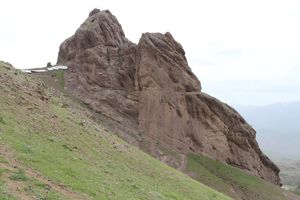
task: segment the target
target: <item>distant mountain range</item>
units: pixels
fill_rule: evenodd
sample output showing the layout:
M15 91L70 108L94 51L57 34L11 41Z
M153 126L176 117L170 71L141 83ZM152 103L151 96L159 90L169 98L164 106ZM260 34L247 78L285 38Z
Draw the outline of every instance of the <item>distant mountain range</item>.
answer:
M244 106L238 105L234 106L251 125L256 129L257 133L257 139L261 147L268 156L277 161L285 159L300 160L300 120L300 101L293 102L283 103L278 103L266 106Z

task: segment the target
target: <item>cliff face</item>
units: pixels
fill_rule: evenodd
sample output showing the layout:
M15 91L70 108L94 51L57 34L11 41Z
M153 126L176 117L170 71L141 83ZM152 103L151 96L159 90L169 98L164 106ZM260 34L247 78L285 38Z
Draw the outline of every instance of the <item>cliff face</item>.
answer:
M271 182L280 185L279 170L261 151L255 139L255 131L234 109L214 98L202 92L200 83L189 67L182 46L176 42L170 33L163 34L157 33L147 33L143 34L138 44L133 44L126 38L121 26L113 15L108 11L102 11L95 9L90 14L86 21L79 28L74 35L61 44L57 63L69 66L65 74L65 82L67 90L103 117L114 131L127 141L138 146L155 157L183 171L186 163L185 155L189 153L202 154L240 168Z

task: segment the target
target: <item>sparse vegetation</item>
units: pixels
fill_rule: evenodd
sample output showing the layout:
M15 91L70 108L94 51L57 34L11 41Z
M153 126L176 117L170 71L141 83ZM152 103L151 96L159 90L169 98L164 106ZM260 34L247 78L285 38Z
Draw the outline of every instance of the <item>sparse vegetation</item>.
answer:
M0 200L17 200L13 195L8 192L6 187L5 186L3 181L0 181Z
M24 188L25 189L23 190L35 198L33 199L44 200L68 200L70 199L54 191L49 185L45 184L42 183L34 179L29 182L28 182Z
M2 169L1 171L0 169L0 176L3 177L3 174L7 174L11 183L11 184L15 184L20 192L21 190L25 194L35 199L42 200L67 200L68 198L63 196L60 194L54 191L49 185L42 183L39 181L33 178L27 177L24 170L11 171L6 169ZM0 178L0 200L17 200L17 199L14 195L15 191L9 191L7 187L5 185L6 181L2 178L2 181ZM20 184L16 184L17 183L18 182L23 182Z

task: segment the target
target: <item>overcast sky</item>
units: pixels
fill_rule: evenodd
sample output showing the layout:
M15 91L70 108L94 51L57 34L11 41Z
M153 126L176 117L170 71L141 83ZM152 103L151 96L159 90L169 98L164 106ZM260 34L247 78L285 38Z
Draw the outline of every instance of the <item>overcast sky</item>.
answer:
M55 64L60 43L73 34L93 8L108 9L116 16L121 24L128 39L137 43L143 32L163 32L170 31L176 40L183 45L190 66L202 83L203 91L217 97L230 104L257 105L263 105L278 102L300 100L300 4L299 0L203 0L178 1L174 0L153 0L149 1L137 0L52 0L47 1L35 0L1 0L0 23L0 60L8 61L18 68L43 67L49 61Z

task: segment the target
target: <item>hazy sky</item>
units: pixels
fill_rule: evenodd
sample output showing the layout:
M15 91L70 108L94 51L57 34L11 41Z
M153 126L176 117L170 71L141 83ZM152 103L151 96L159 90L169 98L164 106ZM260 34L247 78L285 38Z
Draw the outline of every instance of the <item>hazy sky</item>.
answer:
M55 64L60 43L65 39L73 34L82 22L87 18L88 14L93 8L108 9L116 16L121 24L128 39L134 42L138 42L139 38L143 32L163 32L170 31L176 40L183 45L191 68L201 81L203 90L208 93L230 104L260 105L300 99L300 4L299 0L203 0L187 0L183 1L169 0L153 0L149 1L137 0L118 1L114 0L51 0L47 1L35 0L1 0L0 25L0 60L8 61L18 68L39 67L45 66L48 60Z

